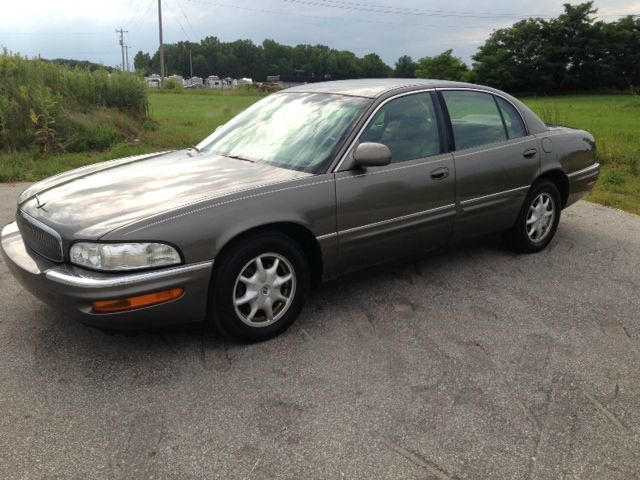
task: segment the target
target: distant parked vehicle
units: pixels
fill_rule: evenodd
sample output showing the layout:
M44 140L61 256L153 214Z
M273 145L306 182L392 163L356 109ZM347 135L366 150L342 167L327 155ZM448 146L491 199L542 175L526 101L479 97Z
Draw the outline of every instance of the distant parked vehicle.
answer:
M319 280L402 257L426 252L464 238L502 230L510 247L522 252L537 252L547 247L557 229L562 210L590 192L599 174L594 138L586 131L547 126L516 98L487 87L446 81L389 79L342 81L304 85L268 96L215 131L196 148L120 159L69 171L31 186L19 197L16 221L2 229L1 244L8 266L24 287L38 297L89 324L115 328L132 328L207 319L225 333L249 341L264 340L284 331L298 317L308 293Z

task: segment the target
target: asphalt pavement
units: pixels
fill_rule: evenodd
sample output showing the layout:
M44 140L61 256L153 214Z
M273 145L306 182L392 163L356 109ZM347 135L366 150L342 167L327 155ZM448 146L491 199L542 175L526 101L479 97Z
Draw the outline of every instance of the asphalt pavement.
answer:
M558 234L547 250L537 255L515 255L492 237L415 262L324 284L313 294L297 323L281 337L257 345L239 345L209 336L198 326L124 333L102 331L71 321L22 290L0 259L0 478L169 479L621 479L640 478L640 217L584 201L563 212ZM27 185L0 185L0 225L12 221L17 194Z

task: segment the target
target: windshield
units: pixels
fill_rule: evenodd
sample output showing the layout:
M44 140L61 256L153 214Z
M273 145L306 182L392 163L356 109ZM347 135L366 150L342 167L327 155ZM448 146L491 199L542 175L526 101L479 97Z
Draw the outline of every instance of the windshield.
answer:
M283 93L269 96L253 105L220 128L198 145L199 150L248 161L268 163L278 167L316 173L320 172L331 159L335 150L349 131L354 122L370 103L370 99L329 94Z

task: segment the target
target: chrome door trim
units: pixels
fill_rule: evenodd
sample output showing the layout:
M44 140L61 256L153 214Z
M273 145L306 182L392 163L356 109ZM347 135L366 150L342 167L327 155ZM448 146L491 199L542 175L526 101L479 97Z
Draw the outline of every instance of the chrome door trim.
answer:
M389 102L398 98L410 95L435 91L435 86L430 88L414 90L397 94L386 99L379 104L370 115L347 148L332 172L334 173L338 173L339 169L346 158L358 141L363 132L367 128L374 117L381 108Z
M391 218L372 223L359 226L339 231L336 233L339 235L350 233L367 229L372 228L383 225L424 215L456 207L455 204L448 204L443 206L438 207L401 216Z
M330 233L322 235L316 237L316 240L320 241L332 238L338 235L338 233L337 232L334 232Z
M452 203L438 207L409 214L391 218L347 229L318 236L315 238L319 241L335 237L339 235L351 233L391 223L437 212L455 207L455 203Z
M530 188L530 184L525 186L517 187L515 188L495 193L469 199L468 200L460 201L460 205L466 205L475 203L483 200L502 195L510 193L513 193Z

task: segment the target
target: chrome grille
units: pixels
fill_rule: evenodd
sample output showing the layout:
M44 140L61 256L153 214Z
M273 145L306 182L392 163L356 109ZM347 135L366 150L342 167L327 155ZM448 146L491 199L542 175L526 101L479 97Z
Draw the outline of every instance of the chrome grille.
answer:
M23 212L18 211L16 218L17 224L25 244L37 253L48 259L57 262L63 262L62 242L60 237L54 230L29 216Z

